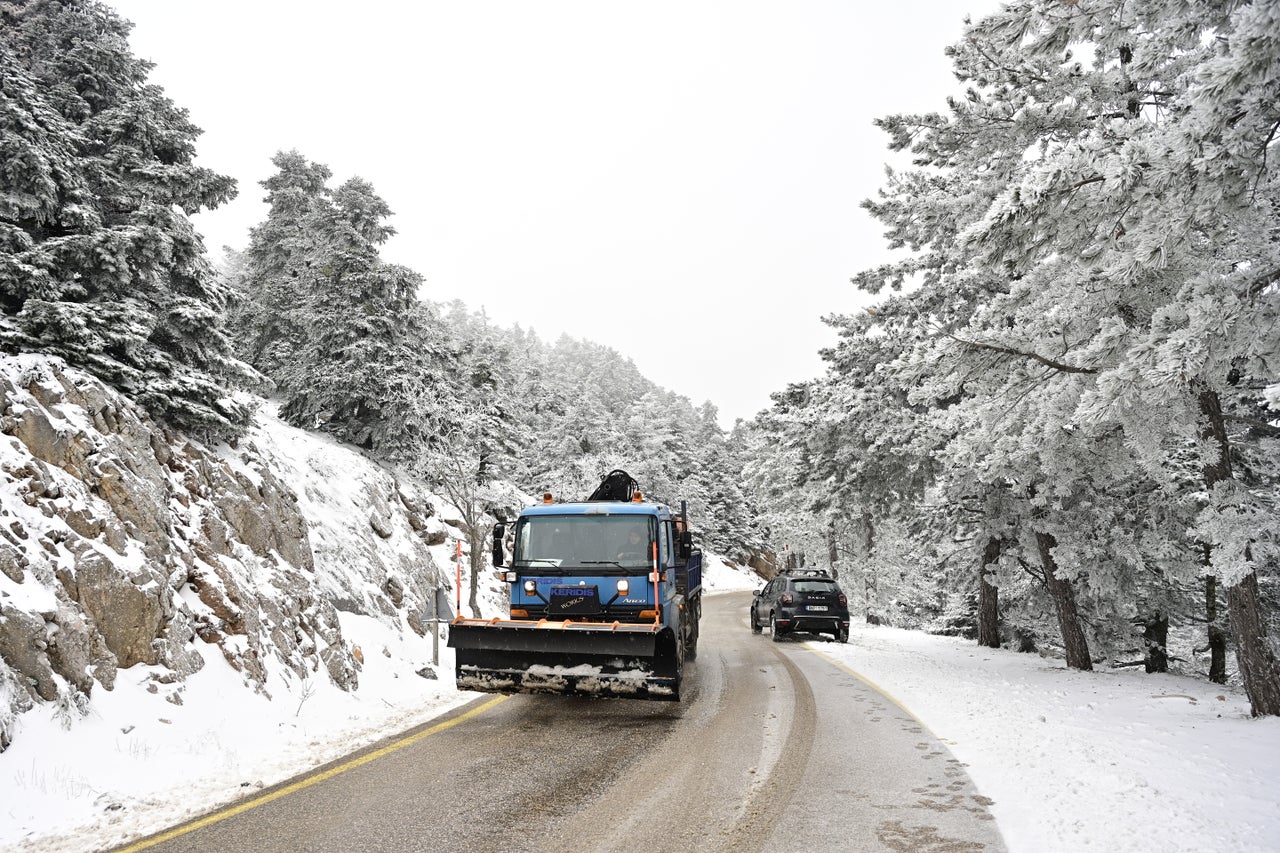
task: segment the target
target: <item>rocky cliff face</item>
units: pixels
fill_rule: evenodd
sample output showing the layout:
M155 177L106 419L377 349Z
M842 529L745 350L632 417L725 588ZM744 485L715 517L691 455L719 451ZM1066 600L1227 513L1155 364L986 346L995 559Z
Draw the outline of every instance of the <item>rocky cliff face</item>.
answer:
M327 677L346 691L359 688L360 653L343 639L338 610L376 617L418 634L436 587L447 585L429 552L449 535L426 494L348 449L281 427L266 414L236 447L209 447L163 429L135 406L86 375L43 357L0 357L0 712L0 751L15 737L17 717L42 701L87 710L95 690L112 690L118 671L137 666L170 701L181 704L184 678L204 666L209 653L221 654L243 676L247 688L268 692L270 677ZM336 490L338 479L356 488Z

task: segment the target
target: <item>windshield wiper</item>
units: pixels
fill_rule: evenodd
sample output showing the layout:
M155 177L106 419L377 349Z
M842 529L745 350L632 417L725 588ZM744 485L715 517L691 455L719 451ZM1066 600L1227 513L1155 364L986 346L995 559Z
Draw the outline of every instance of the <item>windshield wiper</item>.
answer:
M583 561L581 565L612 565L620 568L623 566L620 562L613 560L607 560L603 561Z

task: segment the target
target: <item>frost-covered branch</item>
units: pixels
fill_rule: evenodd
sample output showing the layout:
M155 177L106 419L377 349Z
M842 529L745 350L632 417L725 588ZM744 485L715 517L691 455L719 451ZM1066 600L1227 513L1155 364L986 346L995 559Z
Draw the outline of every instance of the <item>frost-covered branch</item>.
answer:
M993 69L1000 70L1015 77L1022 77L1042 84L1050 82L1044 77L1026 70L1003 64L982 47L976 40L971 39L970 44L976 53L988 61Z
M1254 182L1253 193L1253 199L1256 200L1258 187L1267 169L1267 158L1268 150L1272 142L1276 137L1277 131L1280 130L1280 120L1277 120L1271 127L1266 138L1261 145L1259 151L1260 160L1258 172Z
M1246 292L1250 297L1255 296L1260 294L1268 288L1276 284L1278 279L1280 279L1280 268L1273 268L1254 279L1250 284Z
M1032 565L1020 556L1017 559L1018 564L1031 576L1042 583L1045 583L1045 576L1043 572Z
M1026 352L994 344L963 339L950 333L943 333L963 345L1013 356L1031 359L1037 362L1060 372L1079 374L1096 374L1097 370L1092 368L1080 367L1065 364L1033 352Z
M1069 193L1087 185L1104 182L1107 179L1102 175L1097 175L1092 177L1079 180L1061 191L1063 193Z
M1273 438L1280 438L1280 428L1258 419L1240 415L1224 414L1224 418L1231 421L1248 425L1255 434L1262 436Z

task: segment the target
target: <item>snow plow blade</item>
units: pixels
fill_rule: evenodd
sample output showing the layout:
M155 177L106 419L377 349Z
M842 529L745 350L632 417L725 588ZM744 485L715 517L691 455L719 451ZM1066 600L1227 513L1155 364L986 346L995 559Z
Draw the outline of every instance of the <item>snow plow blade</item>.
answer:
M680 680L672 631L654 624L560 622L556 621L484 620L457 618L450 625L448 646L455 649L457 688L490 693L541 693L671 701L679 701Z

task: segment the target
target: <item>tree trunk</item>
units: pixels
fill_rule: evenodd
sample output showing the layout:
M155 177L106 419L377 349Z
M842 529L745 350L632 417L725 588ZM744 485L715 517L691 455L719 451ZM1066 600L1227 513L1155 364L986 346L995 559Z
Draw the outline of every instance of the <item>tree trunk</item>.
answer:
M1238 667L1246 693L1250 698L1252 716L1280 715L1280 665L1268 638L1260 607L1256 573L1250 573L1239 583L1227 589L1227 601L1236 648Z
M1074 591L1070 581L1056 577L1057 566L1050 550L1056 545L1056 539L1050 534L1036 531L1035 535L1043 569L1045 582L1055 605L1068 667L1086 671L1093 670L1086 637L1081 627L1074 596Z
M473 507L470 513L463 513L467 531L467 538L470 549L469 559L470 579L468 604L475 618L482 618L478 597L480 580L489 561L489 546L494 526L493 518L478 508Z
M478 600L479 581L484 565L484 536L475 536L476 529L472 527L467 537L470 547L469 562L470 576L468 604L474 618L483 618L479 605Z
M1212 575L1206 575L1206 614L1208 622L1208 642L1211 658L1209 674L1209 680L1214 683L1223 684L1227 683L1226 664L1227 636L1218 621L1217 590L1217 578ZM1208 549L1206 545L1206 563L1208 556Z
M1167 614L1157 612L1147 619L1144 623L1143 637L1145 646L1145 672L1150 673L1157 672L1164 673L1168 671L1167 641L1169 622Z
M1250 700L1252 716L1280 715L1280 664L1269 644L1261 613L1256 572L1250 572L1237 583L1226 589L1230 624L1236 643L1237 663L1243 684ZM1216 392L1207 389L1199 394L1200 411L1207 418L1202 436L1213 441L1217 448L1217 458L1203 467L1204 481L1211 495L1217 483L1233 478L1229 441L1219 398Z
M998 597L998 588L987 581L987 567L999 560L1001 542L999 538L991 536L987 540L978 574L979 595L978 600L978 645L994 648L1000 648Z
M872 556L874 548L874 529L870 514L864 513L861 518L863 530L864 560L864 619L869 624L882 624L882 619L873 612L872 602L877 596L877 581Z
M839 552L836 531L832 528L828 528L826 536L826 541L828 553L828 562L831 567L833 577L839 578Z

